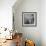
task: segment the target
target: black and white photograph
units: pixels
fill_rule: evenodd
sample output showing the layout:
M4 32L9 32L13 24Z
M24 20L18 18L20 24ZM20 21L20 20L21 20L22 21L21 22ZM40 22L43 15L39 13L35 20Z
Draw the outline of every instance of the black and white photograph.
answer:
M37 24L37 13L35 12L23 12L22 15L22 26L36 26Z

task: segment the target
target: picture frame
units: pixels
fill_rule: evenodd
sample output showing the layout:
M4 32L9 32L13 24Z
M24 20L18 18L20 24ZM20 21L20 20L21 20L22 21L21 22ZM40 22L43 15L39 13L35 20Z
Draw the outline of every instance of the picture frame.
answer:
M37 25L37 12L22 12L22 26L27 27L36 27Z
M15 29L15 20L14 16L15 17L13 12L13 18L12 23L13 21L13 28L12 26L14 32Z

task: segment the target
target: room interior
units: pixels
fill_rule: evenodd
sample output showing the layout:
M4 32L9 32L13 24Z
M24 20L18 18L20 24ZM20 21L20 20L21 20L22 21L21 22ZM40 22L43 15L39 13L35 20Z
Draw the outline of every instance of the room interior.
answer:
M45 0L6 0L8 1L4 0L0 0L0 46L46 46L46 27L45 29L46 25L46 4L45 6L46 2ZM37 14L37 18L38 19L34 19L34 22L36 20L36 24L35 22L36 26L30 26L32 25L28 26L22 26L24 25L23 22L23 16L25 15L25 12L27 12L31 14L34 14L34 17L36 15L34 13L36 12ZM24 15L23 14L24 11ZM27 16L27 18L28 18L28 17Z

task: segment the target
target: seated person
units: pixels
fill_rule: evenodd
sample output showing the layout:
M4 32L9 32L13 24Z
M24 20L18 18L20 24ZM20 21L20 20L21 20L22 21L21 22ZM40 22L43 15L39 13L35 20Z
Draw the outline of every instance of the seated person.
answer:
M15 39L16 45L17 46L22 46L22 38L21 34L16 34L16 39L15 37L16 41Z

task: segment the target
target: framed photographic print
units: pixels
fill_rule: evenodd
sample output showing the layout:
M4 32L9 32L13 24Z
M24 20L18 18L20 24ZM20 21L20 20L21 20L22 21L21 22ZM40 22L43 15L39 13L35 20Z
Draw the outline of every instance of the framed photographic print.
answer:
M33 27L37 26L37 12L22 12L22 26L29 27Z

